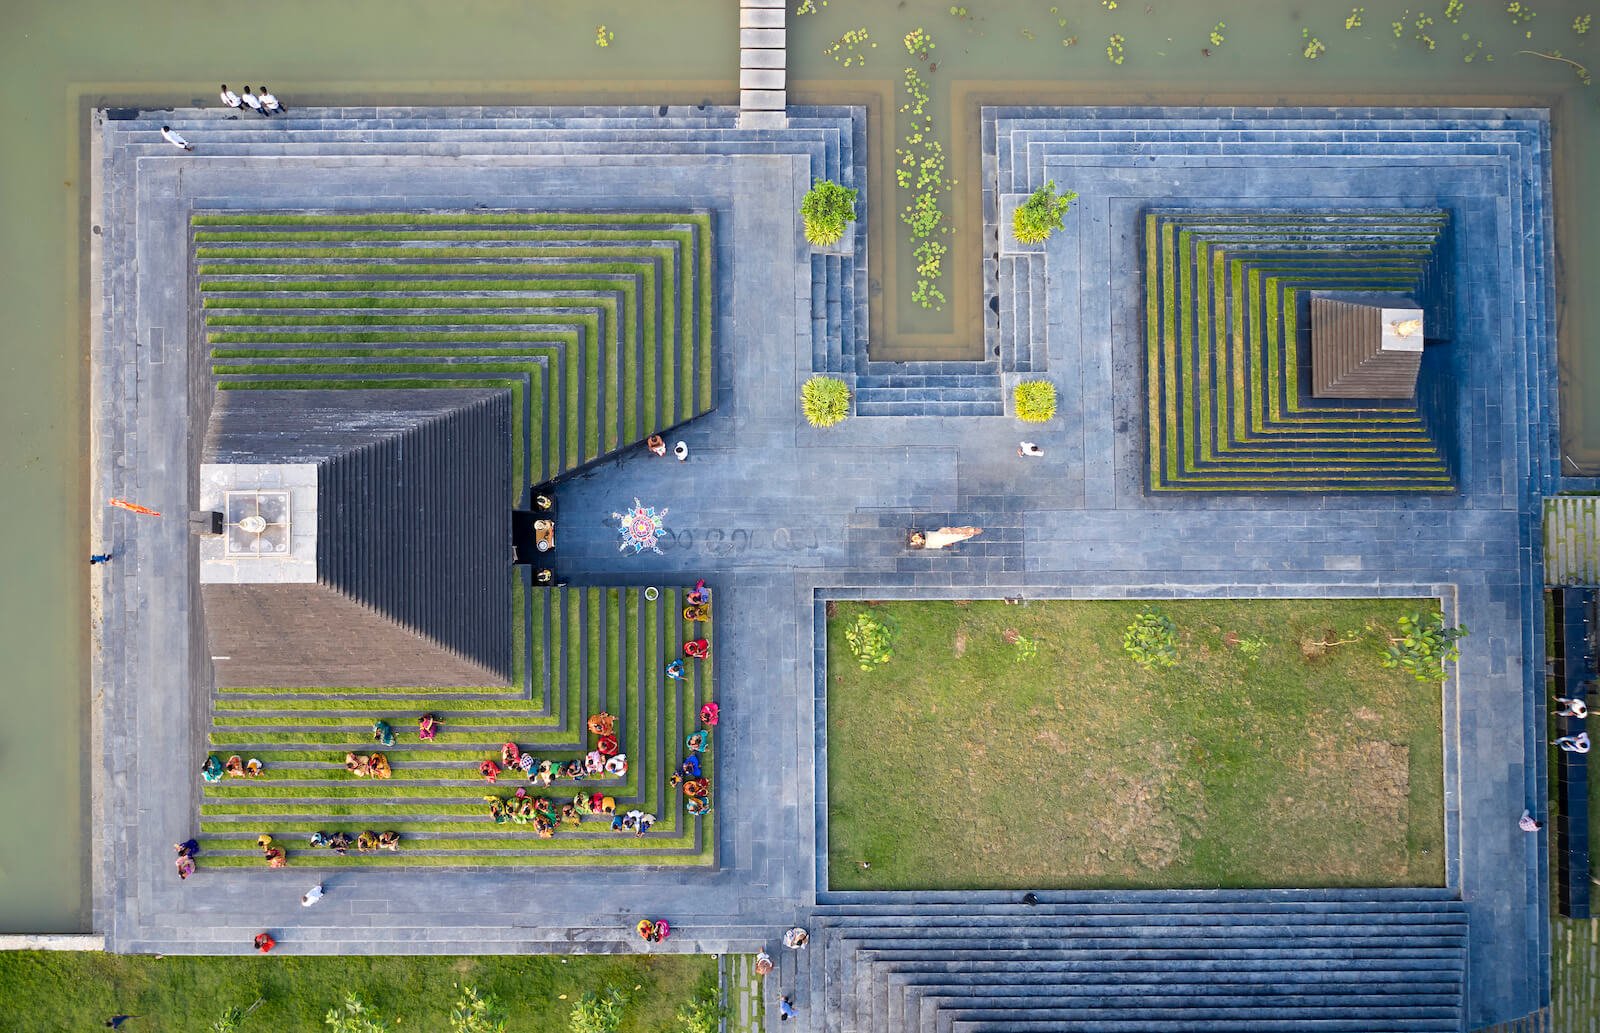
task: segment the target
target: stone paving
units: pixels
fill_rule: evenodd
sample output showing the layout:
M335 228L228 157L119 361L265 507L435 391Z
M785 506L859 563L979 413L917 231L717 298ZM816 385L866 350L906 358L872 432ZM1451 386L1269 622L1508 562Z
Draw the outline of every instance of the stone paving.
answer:
M1466 1022L1470 1028L1531 1013L1549 998L1544 850L1516 829L1516 815L1542 796L1540 665L1536 496L1553 488L1546 438L1547 355L1511 355L1487 332L1467 367L1463 494L1445 500L1329 497L1153 499L1143 493L1140 418L1122 398L1137 385L1137 251L1116 227L1168 174L1122 165L1098 181L1107 195L1081 207L1095 251L1072 261L1073 294L1047 299L1048 374L1064 396L1063 417L1024 434L1046 450L1042 461L1016 457L1019 424L962 414L854 419L826 432L807 427L797 413L798 386L814 367L815 266L792 217L812 175L811 153L774 132L739 138L764 147L621 163L594 151L561 155L530 143L493 150L464 125L455 142L365 162L356 155L207 156L204 119L181 127L198 149L187 155L152 140L156 115L96 128L102 155L93 220L102 230L96 344L94 496L123 495L180 514L191 497L193 470L184 420L203 408L207 374L189 362L200 341L192 293L161 271L183 269L190 207L473 207L690 206L718 212L717 410L684 428L687 463L627 452L569 479L559 490L566 561L602 584L674 583L714 570L719 584L719 871L626 869L599 873L339 872L315 910L297 904L316 872L207 872L181 886L171 872L170 844L192 833L208 684L193 628L192 554L181 522L106 518L100 533L120 554L96 604L104 622L96 637L97 843L97 924L113 950L243 953L259 928L275 929L283 951L357 953L640 949L630 923L645 912L670 918L676 933L659 951L774 951L780 930L852 900L828 891L818 611L825 597L1005 597L1433 595L1473 631L1446 691L1447 886L1465 901L1470 939ZM823 944L805 956L786 952L768 990L799 988L802 1027L845 1029ZM671 509L665 554L621 558L607 516L633 496ZM906 553L907 527L975 523L987 533L945 556ZM1479 197L1507 188L1490 148L1449 163ZM1056 155L1039 168L1088 196L1072 158ZM1513 229L1502 207L1481 250L1492 260ZM1062 310L1082 293L1084 317L1070 326ZM1534 222L1527 231L1548 262L1548 241ZM1372 179L1384 176L1382 157L1366 156ZM1236 189L1266 189L1266 179L1244 177ZM1529 347L1551 349L1536 325Z

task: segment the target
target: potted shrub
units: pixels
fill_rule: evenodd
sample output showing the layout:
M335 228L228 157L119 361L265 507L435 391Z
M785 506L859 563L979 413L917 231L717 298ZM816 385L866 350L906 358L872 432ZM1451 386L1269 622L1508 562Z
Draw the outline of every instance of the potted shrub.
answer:
M809 424L816 427L831 427L844 420L849 414L851 393L846 383L838 378L821 375L810 377L802 386L801 395L803 413Z
M1015 209L1013 216L1013 231L1017 242L1027 245L1043 243L1056 230L1064 228L1064 216L1078 195L1075 191L1067 191L1057 194L1054 181L1049 181Z
M1057 405L1057 392L1053 383L1040 380L1021 381L1015 386L1013 394L1015 413L1018 418L1026 422L1044 423L1055 416Z
M828 180L818 180L803 198L801 211L806 239L814 246L831 247L842 239L849 223L855 221L855 205L857 191Z

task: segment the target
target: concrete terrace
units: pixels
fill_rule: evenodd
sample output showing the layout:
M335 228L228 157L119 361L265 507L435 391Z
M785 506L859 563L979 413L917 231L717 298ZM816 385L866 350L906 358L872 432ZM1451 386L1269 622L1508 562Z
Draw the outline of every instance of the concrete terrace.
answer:
M736 109L313 109L266 122L184 111L102 120L95 128L94 497L128 496L170 514L141 522L108 511L98 531L119 562L97 569L96 702L96 925L112 950L242 954L263 927L290 953L635 951L631 922L646 913L673 921L669 951L755 951L796 922L812 928L812 949L785 953L772 990L794 991L807 1029L1050 1028L1061 983L1036 979L1013 1005L977 1005L954 973L975 963L1004 983L1020 935L1059 938L1058 974L1132 947L1106 930L1162 939L1183 921L1242 949L1252 972L1316 971L1320 960L1258 943L1303 915L1332 950L1361 950L1391 934L1396 947L1442 958L1428 1006L1394 1028L1473 1028L1535 1012L1548 1001L1547 883L1541 842L1516 830L1516 815L1542 796L1541 612L1536 499L1554 488L1546 123L1532 112L1379 112L1368 140L1329 112L1176 113L1197 122L1175 133L1162 111L1003 111L985 117L986 203L992 235L1002 199L1050 179L1081 192L1067 229L1036 256L1007 256L986 269L1007 358L979 372L997 383L1024 369L1058 384L1063 415L1036 432L1044 460L1017 459L1018 424L977 414L956 369L928 370L929 382L885 387L906 409L816 432L798 417L798 386L815 368L865 375L865 224L853 256L812 256L793 216L813 176L860 177L866 131L860 111L789 109L789 130L739 130ZM211 689L182 514L193 500L195 440L211 390L188 251L189 213L199 210L478 208L703 210L716 213L716 409L679 433L692 450L687 464L627 451L582 470L559 489L563 564L597 584L673 584L713 576L717 594L718 808L716 870L339 871L314 910L297 902L319 871L206 870L182 885L171 874L170 844L193 832ZM827 891L822 603L827 597L1015 597L1434 595L1473 632L1445 694L1448 886L1411 892L1042 894L1040 910L1022 914L1009 894L838 894ZM1385 206L1453 205L1479 236L1459 272L1475 288L1459 316L1461 422L1454 437L1460 496L1146 496L1136 217L1140 205L1312 197L1320 173ZM620 556L609 513L634 497L671 509L665 555ZM906 553L906 528L977 523L986 534L945 556ZM1238 131L1291 134L1238 154L1204 141L1216 117ZM1429 153L1417 117L1462 146ZM164 121L196 144L185 154L158 139ZM1290 144L1323 148L1315 173ZM1410 155L1397 182L1393 154Z

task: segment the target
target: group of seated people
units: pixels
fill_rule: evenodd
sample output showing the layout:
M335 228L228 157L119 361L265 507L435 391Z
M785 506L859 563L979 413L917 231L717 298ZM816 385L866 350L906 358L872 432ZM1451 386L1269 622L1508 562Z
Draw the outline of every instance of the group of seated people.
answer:
M254 757L245 762L237 755L232 755L224 762L212 754L208 754L201 770L202 778L209 783L219 783L224 777L245 778L258 777L264 769L262 762Z
M582 758L563 762L537 758L530 753L521 751L515 743L507 742L502 745L499 763L489 758L478 764L477 772L487 782L495 784L503 772L520 772L531 781L549 787L556 778L578 782L590 777L624 777L629 769L627 754L619 752L620 742L611 730L615 720L611 715L602 713L590 719L591 731L602 718L607 731L600 736L598 746Z
M636 926L636 931L643 940L653 943L662 941L670 936L670 924L665 920L657 920L641 919Z
M371 831L361 831L355 839L354 844L359 853L369 853L380 849L398 852L400 838L399 832L387 831L379 833ZM343 857L352 844L351 836L341 830L330 834L319 831L312 834L308 845L315 849L326 848Z
M574 827L580 826L583 816L591 814L615 814L616 802L614 798L597 791L590 794L579 793L558 808L554 801L544 797L530 795L525 788L518 788L512 798L505 798L495 795L486 795L484 799L489 805L489 815L496 825L509 821L519 824L532 824L540 838L550 838L554 833L557 823Z
M273 836L264 833L258 836L257 845L261 850L265 861L270 868L282 868L287 866L287 858L285 850L274 845Z
M389 779L392 773L390 765L385 755L381 752L368 755L358 755L353 752L347 752L345 759L345 767L348 772L359 778L370 777L377 779Z

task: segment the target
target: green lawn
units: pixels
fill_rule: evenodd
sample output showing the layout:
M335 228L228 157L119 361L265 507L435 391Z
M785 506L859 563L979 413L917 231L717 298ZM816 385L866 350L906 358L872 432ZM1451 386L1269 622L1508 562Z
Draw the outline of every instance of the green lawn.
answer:
M312 1033L325 1030L324 1015L351 989L389 1024L390 1033L443 1033L458 993L455 984L475 986L481 994L493 994L505 1008L510 1033L559 1033L568 1029L571 1009L585 991L617 988L629 996L622 1030L640 1033L677 1030L677 1011L697 993L716 986L716 961L710 956L576 956L564 961L554 956L452 957L167 957L55 952L0 952L0 1028L7 1033L53 1033L98 1030L111 1014L137 1015L123 1026L124 1033L205 1033L228 1006L248 1007L259 997L265 1000L239 1027L239 1033Z
M1146 602L919 602L830 605L828 689L829 886L837 889L1443 885L1441 690L1380 666L1379 652L1400 614L1435 606L1426 600L1359 600L1194 600L1156 603L1181 630L1181 663L1163 674L1143 671L1121 652L1123 630ZM843 632L864 609L894 627L893 660L866 673L853 661ZM1039 644L1036 657L1023 661L1004 635L1010 628ZM1342 645L1314 648L1330 632Z

